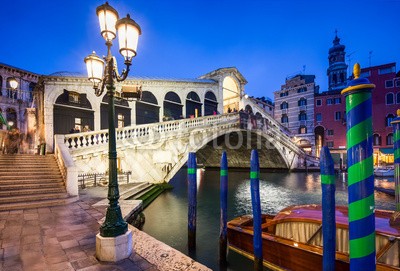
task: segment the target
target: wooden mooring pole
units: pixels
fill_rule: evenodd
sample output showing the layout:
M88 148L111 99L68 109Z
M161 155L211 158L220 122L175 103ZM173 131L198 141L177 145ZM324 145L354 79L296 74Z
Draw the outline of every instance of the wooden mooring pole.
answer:
M220 225L219 248L219 261L220 265L225 266L227 262L227 257L226 259L227 253L227 203L228 181L228 170L227 155L225 151L221 155L220 170Z
M336 242L336 230L335 207L335 179L334 162L331 155L328 147L324 146L321 151L320 158L320 167L322 194L322 223L323 245L323 271L335 271Z
M196 173L197 169L196 160L196 154L190 151L187 164L188 194L188 245L189 251L195 250L196 244L196 231L197 209L197 182L196 177L197 179Z
M262 241L262 231L261 226L262 222L261 213L261 208L259 186L259 159L257 150L252 150L251 155L250 177L251 187L251 193L253 216L253 230L254 234L253 237L254 259L254 271L263 271L263 264Z

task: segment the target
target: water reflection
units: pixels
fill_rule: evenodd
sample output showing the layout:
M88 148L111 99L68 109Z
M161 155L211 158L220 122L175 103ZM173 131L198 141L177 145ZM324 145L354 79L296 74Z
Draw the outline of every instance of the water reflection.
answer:
M187 246L187 192L186 169L179 171L171 182L174 189L163 194L159 197L145 210L146 222L144 226L144 231L188 255ZM261 172L260 177L260 196L262 204L262 213L276 213L289 205L308 204L321 204L320 174L316 173L269 173ZM207 170L198 174L199 180L198 184L197 235L197 246L195 259L216 271L221 270L218 264L218 245L220 212L219 199L219 170ZM237 171L229 170L228 197L228 220L241 215L251 213L251 206L250 183L248 171ZM252 270L253 266L252 262L237 254L230 252L228 256L229 265L227 270L234 271ZM336 205L347 205L347 184L346 175L341 174L336 176ZM394 197L375 191L375 198L376 208L394 210L395 206ZM377 179L374 184L385 186L394 181L389 179Z

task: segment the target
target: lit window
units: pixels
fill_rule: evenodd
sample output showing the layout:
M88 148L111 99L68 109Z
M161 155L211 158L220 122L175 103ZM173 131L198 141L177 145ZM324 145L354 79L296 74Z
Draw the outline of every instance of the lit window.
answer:
M307 133L307 129L303 124L299 129L299 134L306 134Z

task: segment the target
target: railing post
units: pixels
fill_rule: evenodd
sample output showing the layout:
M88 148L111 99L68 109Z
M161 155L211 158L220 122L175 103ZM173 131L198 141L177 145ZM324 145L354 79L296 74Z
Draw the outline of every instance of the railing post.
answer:
M342 91L342 95L346 96L347 128L347 145L348 167L348 203L350 265L350 271L372 271L376 270L375 240L375 217L374 212L375 208L374 195L373 145L372 124L372 91L376 85L370 84L367 78L359 78L361 71L358 63L354 65L354 80L350 81L347 88Z

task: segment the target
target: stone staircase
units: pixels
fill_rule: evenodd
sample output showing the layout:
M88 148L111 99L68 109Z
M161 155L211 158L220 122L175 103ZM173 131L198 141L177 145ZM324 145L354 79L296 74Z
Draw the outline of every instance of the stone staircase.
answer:
M16 155L0 155L0 211L15 210L53 206L65 204L68 197L62 177L56 161L53 155L44 155L46 156L18 154Z

